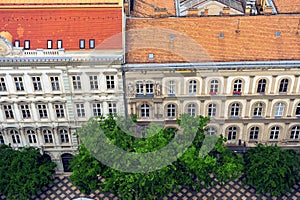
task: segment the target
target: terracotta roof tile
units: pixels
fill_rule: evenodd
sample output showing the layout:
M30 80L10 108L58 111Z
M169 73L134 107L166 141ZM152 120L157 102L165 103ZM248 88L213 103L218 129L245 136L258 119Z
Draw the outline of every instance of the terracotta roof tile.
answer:
M154 63L187 62L222 61L255 61L278 60L300 60L300 28L299 24L300 16L278 16L253 16L231 17L208 17L186 18L143 19L132 18L127 20L127 55L127 63ZM154 54L154 60L149 60L148 54Z
M89 39L95 39L95 46L99 45L105 41L105 45L102 45L101 48L106 49L122 49L122 38L120 33L122 32L122 8L115 8L99 9L95 8L93 9L9 9L1 10L0 15L0 31L9 31L14 40L20 40L21 46L23 46L25 40L30 40L30 49L44 48L43 49L47 48L47 40L53 40L53 47L56 47L57 40L63 40L63 47L67 50L79 50L79 39L85 39L87 49ZM112 36L113 40L109 40Z
M281 13L300 13L300 0L273 0L274 3L278 12Z
M175 5L175 0L134 0L134 11L132 14L132 16L145 17L151 17L155 15L154 7L155 8L166 8L166 15L171 16L176 16Z

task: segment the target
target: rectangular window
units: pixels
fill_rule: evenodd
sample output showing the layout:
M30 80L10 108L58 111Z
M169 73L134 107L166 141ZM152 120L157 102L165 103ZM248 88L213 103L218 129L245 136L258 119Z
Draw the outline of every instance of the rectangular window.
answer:
M137 81L136 84L136 94L143 94L144 92L143 82L141 81Z
M25 104L21 104L23 105L20 105L20 109L22 114L22 118L25 119L30 119L31 117L30 109L29 105Z
M76 90L81 90L81 83L80 76L78 75L74 76L72 76L73 89Z
M42 91L42 88L41 77L32 77L32 79L34 91Z
M16 47L20 47L20 41L19 40L15 40L14 45Z
M60 89L59 81L59 77L55 76L51 77L50 76L51 88L52 86L52 91L59 91Z
M62 40L57 40L57 49L62 49L63 47L63 45Z
M114 77L113 75L108 75L110 76L106 76L107 89L114 89L115 88Z
M172 95L175 94L175 82L172 80L169 81L168 90L168 94Z
M43 118L48 118L47 107L47 105L45 104L38 104L37 107L39 115L39 117L45 119Z
M85 117L85 113L84 104L80 103L82 104L76 104L76 109L78 118L79 117Z
M25 50L29 50L30 48L30 40L25 40L24 43L24 48Z
M89 42L89 47L90 49L94 49L95 47L95 40L94 39L90 39Z
M90 84L91 91L92 90L97 90L98 88L98 77L96 76L89 76Z
M100 116L102 115L101 108L101 104L99 103L94 103L93 105L92 103L93 110L93 114L95 117Z
M15 86L17 91L24 91L24 89L23 78L21 77L14 77Z
M154 90L154 85L152 81L147 81L145 87L146 85L146 94L153 94Z
M5 80L5 78L4 77L0 77L0 92L3 91L7 91Z
M117 113L116 103L108 103L108 109L110 114L112 114Z
M84 39L80 39L79 42L79 48L81 49L85 49L85 40Z
M52 49L52 40L47 40L47 47L48 49Z
M65 116L64 109L64 105L62 104L55 104L54 107L57 119L58 118L64 118Z
M5 114L6 119L14 119L14 117L12 105L3 105L3 109Z

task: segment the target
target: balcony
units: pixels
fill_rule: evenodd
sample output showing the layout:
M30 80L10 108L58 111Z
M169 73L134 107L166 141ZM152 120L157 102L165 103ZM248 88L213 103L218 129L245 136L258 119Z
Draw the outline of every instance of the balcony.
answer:
M208 94L213 95L217 95L217 92L211 92Z
M233 96L241 96L242 92L240 91L233 91Z

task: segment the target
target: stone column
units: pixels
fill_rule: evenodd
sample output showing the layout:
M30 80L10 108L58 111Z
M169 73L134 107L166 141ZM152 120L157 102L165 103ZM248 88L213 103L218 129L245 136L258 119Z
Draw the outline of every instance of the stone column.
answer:
M293 112L292 114L294 107L294 100L296 99L290 99L290 101L287 108L286 116L288 117L292 117L294 114Z
M271 118L269 117L273 116L271 112L272 108L272 99L269 99L267 104L266 107L266 112L265 112L266 114L266 118Z
M225 108L225 104L226 100L224 99L222 99L220 108L216 108L220 110L220 116L221 120L223 117L224 119L226 115L225 111L226 109Z
M201 89L200 87L201 91L200 89L201 92L200 93L201 95L205 95L205 91L207 87L206 82L206 78L208 78L204 76L200 77L202 78Z
M253 94L253 80L255 76L250 76L250 78L249 89L248 94ZM243 92L246 93L246 92L247 91ZM255 88L255 87L254 86L254 88Z
M224 76L224 80L223 89L223 94L226 95L227 93L226 89L227 91L227 86L228 76Z
M293 94L297 94L297 89L299 82L300 75L295 75L295 82L294 83L292 92Z
M245 118L249 118L251 115L251 104L250 106L251 99L247 99L246 101L245 110Z
M275 91L276 88L275 87L277 75L273 75L272 77L271 86L270 94L274 94L278 92Z

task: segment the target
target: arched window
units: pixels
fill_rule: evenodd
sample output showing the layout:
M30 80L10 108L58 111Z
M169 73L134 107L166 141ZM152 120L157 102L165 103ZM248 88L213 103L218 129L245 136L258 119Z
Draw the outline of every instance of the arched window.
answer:
M295 140L299 139L300 131L300 126L299 125L297 126L292 127L290 134L290 138L291 140Z
M14 144L20 144L21 142L20 135L18 131L14 129L11 129L9 133L11 134L12 140Z
M280 83L279 92L287 92L288 88L288 79L282 79Z
M52 131L48 129L43 129L42 132L44 137L44 141L46 144L53 143L53 138Z
M259 102L257 103L255 103L253 107L253 116L256 117L261 117L263 113L263 103Z
M242 92L242 80L238 79L234 81L234 86L233 91L236 92Z
M67 130L65 129L60 129L59 131L61 142L62 143L69 143L70 142L69 138L69 134Z
M299 103L296 108L296 113L295 114L296 116L300 116L300 103Z
M30 129L31 130L28 130L26 131L28 138L29 143L32 144L36 144L37 142L37 137L35 133L35 131L34 131Z
M218 88L219 84L218 80L211 80L210 85L210 91L211 95L212 93L216 94L218 92Z
M250 130L249 138L250 142L252 140L257 140L258 138L259 131L259 127L255 126L256 127L252 127Z
M230 117L238 117L239 116L240 108L240 104L238 103L234 103L231 105L230 112Z
M167 107L167 116L171 118L177 117L176 116L176 106L173 104L169 104Z
M211 117L215 117L216 115L216 108L217 110L216 104L212 103L213 104L209 104L208 107L208 116Z
M207 134L211 135L215 135L217 132L215 128L211 126L209 127L207 127L206 130Z
M284 111L284 107L285 107L284 103L280 102L275 105L275 110L274 115L275 117L279 117L283 116Z
M237 136L237 127L235 126L230 126L232 127L228 127L227 132L227 139L230 140L236 140Z
M4 140L3 134L0 130L0 144L4 144L5 143Z
M266 89L266 83L267 83L266 79L260 79L257 86L257 92L260 93L264 93Z
M150 115L150 106L147 104L145 103L141 105L141 117L149 117Z
M196 94L197 88L197 84L196 80L192 80L190 81L189 82L189 94Z
M187 113L194 117L195 115L196 117L196 105L192 103L193 104L189 104L187 107Z
M277 140L279 136L280 132L280 127L279 126L275 126L271 128L270 135L270 140Z

